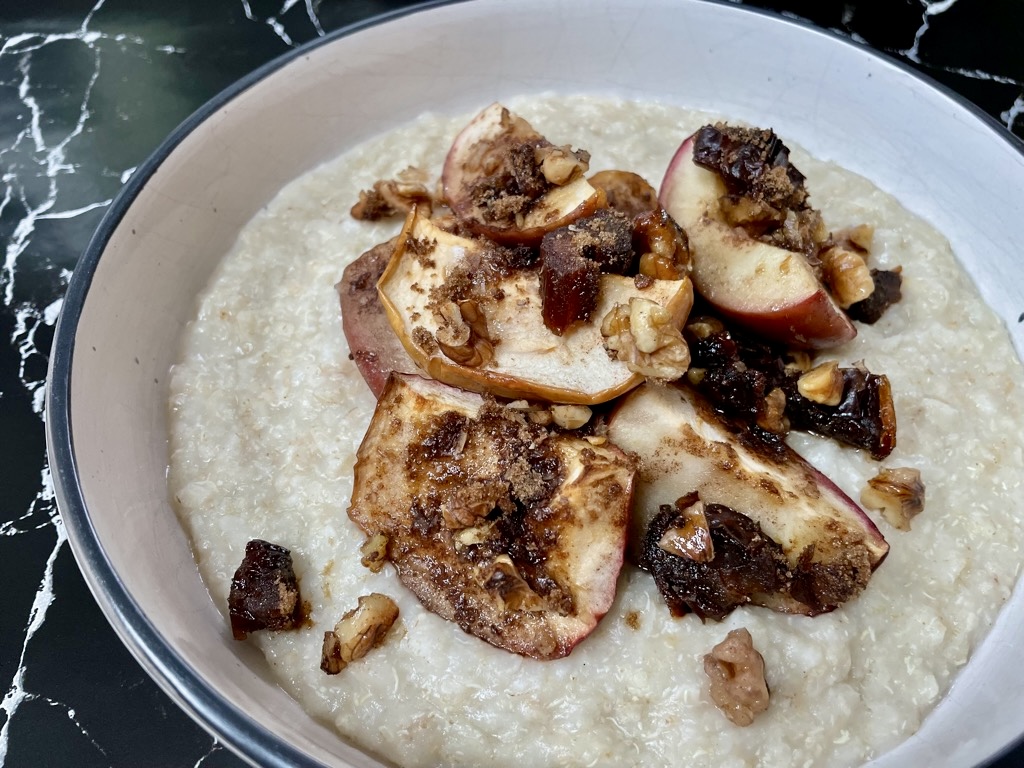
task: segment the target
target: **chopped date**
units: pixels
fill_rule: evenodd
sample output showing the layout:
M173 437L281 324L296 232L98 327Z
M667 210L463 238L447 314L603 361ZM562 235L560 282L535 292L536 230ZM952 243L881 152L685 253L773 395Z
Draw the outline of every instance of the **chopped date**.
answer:
M886 270L872 269L871 274L874 284L874 290L867 298L850 306L847 310L847 314L854 320L869 324L873 324L878 321L889 307L901 300L902 277L899 269L895 270Z
M306 609L300 596L298 581L294 572L290 551L283 547L256 538L247 543L244 557L232 580L228 598L229 614L233 637L237 640L244 640L249 633L265 629L276 630L293 629L303 624L306 618Z
M541 277L540 285L541 289L542 315L545 326L559 337L576 322L586 322L598 304L600 269L598 263L568 249L550 249L542 258Z
M667 530L685 525L685 515L678 502L675 506L662 504L659 512L652 520L645 535L640 561L641 567L651 572L673 615L678 616L693 612L701 618L724 619L734 608L750 603L753 596L777 593L787 587L787 564L781 547L767 536L752 519L724 505L707 504L704 511L713 544L714 556L709 563L669 553L659 545Z
M704 371L695 386L707 398L718 413L729 421L753 427L764 410L767 393L778 387L785 393L784 415L792 429L818 434L867 451L876 459L886 458L896 445L896 420L890 385L886 376L871 373L862 367L842 368L843 394L838 405L831 406L815 402L801 395L798 388L800 371L787 370L788 352L782 348L758 341L723 326L699 339L688 333L693 367Z
M694 143L693 157L696 164L719 174L731 194L748 196L779 209L800 209L806 206L807 194L804 184L805 178L789 161L789 150L771 129L744 128L718 124L704 126L697 132Z
M560 337L574 323L587 321L597 305L601 273L625 274L633 268L635 260L631 219L621 212L606 209L546 234L540 244L542 314L546 327Z
M860 367L840 369L844 382L842 399L836 407L817 403L801 396L797 389L797 376L791 376L784 385L787 401L786 413L793 428L829 437L843 443L869 451L872 457L879 460L888 456L896 446L896 419L890 384L886 376L873 374Z

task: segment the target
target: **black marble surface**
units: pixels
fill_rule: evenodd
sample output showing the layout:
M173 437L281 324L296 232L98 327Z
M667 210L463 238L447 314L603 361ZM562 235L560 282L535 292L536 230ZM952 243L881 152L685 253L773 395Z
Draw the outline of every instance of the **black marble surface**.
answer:
M0 565L4 584L0 621L0 764L13 767L240 766L241 762L185 716L145 674L119 642L89 594L71 554L55 506L45 458L42 401L47 359L62 295L79 256L114 195L136 167L185 116L236 79L293 46L372 15L409 5L398 0L183 0L161 3L132 0L39 0L35 2L0 2L0 413ZM820 0L753 0L745 4L803 18L899 58L963 94L1016 134L1024 138L1024 4L1017 0L894 0L859 2ZM1024 765L1023 747L993 764L1001 768Z

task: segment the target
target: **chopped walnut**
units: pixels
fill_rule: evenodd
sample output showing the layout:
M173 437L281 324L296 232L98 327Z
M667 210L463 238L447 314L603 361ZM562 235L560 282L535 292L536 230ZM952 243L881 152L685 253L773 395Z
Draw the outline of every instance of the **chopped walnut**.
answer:
M501 599L506 610L525 610L529 611L542 610L547 607L543 598L534 591L519 573L510 557L506 554L501 554L496 557L489 572L483 580L483 585L487 590L496 592Z
M752 637L747 629L741 628L729 632L725 639L704 656L704 669L710 680L710 695L712 700L731 722L740 726L749 726L758 714L767 710L769 703L769 691L765 678L763 657L753 646Z
M377 181L370 190L360 191L358 202L351 208L350 213L355 219L373 221L399 214L406 215L414 206L419 206L423 215L430 217L435 200L426 187L426 175L418 169L411 167L398 174L398 179Z
M800 395L816 403L829 406L837 406L841 402L844 389L844 379L839 367L838 362L833 360L818 365L801 375L796 383Z
M837 245L826 250L820 257L822 264L822 277L839 306L845 309L856 303L864 300L870 296L875 289L874 280L862 254Z
M911 527L910 520L924 510L925 490L919 470L912 468L901 467L881 470L875 477L870 479L861 493L861 502L865 507L880 509L885 520L900 531L909 531Z
M874 227L869 224L862 224L844 229L836 232L833 237L836 243L848 248L865 252L869 252L872 246L874 233Z
M456 363L469 367L479 367L488 363L493 357L493 345L488 332L486 318L476 302L472 300L464 300L459 302L449 301L441 303L435 311L441 319L441 325L434 337L441 352Z
M789 430L789 420L785 417L786 397L784 391L776 386L767 393L757 414L756 423L763 429L776 434L786 434Z
M550 410L547 409L531 410L527 414L527 418L531 423L542 426L549 426L553 421L553 415Z
M335 626L333 631L325 632L321 660L321 669L328 674L338 674L351 662L363 657L372 649L380 645L399 615L399 608L392 599L380 593L372 593L367 596L360 597L356 608L346 613Z
M375 573L380 572L387 561L387 549L388 539L383 533L376 533L368 538L360 547L361 559L361 564L370 570Z
M708 338L715 334L719 334L723 332L725 328L722 322L716 318L709 316L701 316L687 323L686 329L695 339L699 340Z
M592 412L589 407L581 405L553 405L550 410L554 423L558 426L564 429L577 429L585 425L591 418Z
M811 370L812 366L812 357L806 350L791 350L786 353L788 358L784 367L786 372L796 372L803 373Z
M436 308L436 312L440 320L440 326L434 335L439 344L458 347L468 344L471 332L469 324L464 321L460 308L454 301L446 301Z
M607 314L602 323L601 332L605 339L605 346L632 371L651 379L670 381L680 378L687 370L690 360L689 349L679 330L672 325L670 313L664 307L650 300L635 297L630 299L629 305L618 304Z
M457 550L462 550L472 546L481 544L493 538L495 525L494 521L485 521L480 525L464 528L453 533L453 540Z
M660 208L640 215L633 220L633 247L640 254L639 265L639 274L657 279L680 280L688 275L692 264L688 241L684 232L664 209Z
M762 231L770 227L778 227L783 225L786 219L785 212L769 204L762 200L740 195L727 195L720 198L719 207L724 221L731 226L740 226L749 230L753 228Z
M563 146L542 145L534 149L534 160L540 167L541 173L548 182L557 186L563 186L578 177L586 173L589 167L589 153L584 150L573 151L569 145Z
M714 558L714 548L709 525L706 517L704 503L694 494L675 501L675 507L679 512L681 525L675 525L666 529L658 542L658 546L666 552L701 563L710 563Z

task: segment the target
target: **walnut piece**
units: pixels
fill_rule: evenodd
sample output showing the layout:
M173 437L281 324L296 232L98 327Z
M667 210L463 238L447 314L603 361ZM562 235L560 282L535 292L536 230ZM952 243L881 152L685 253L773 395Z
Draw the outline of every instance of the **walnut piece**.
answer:
M740 726L749 726L759 714L767 709L769 704L769 691L765 678L763 656L753 647L752 637L747 629L741 628L729 632L725 639L704 656L704 669L710 680L710 695L713 701L731 722Z
M507 554L501 554L496 557L482 581L483 588L496 594L502 602L506 610L513 611L517 610L536 611L543 610L547 607L543 598L535 592L520 574L512 560Z
M617 303L603 320L601 330L607 348L632 371L651 379L666 381L673 381L681 377L687 370L690 360L689 349L679 330L672 325L670 312L655 302L634 296L627 305Z
M663 208L659 208L653 211L641 214L634 219L633 228L633 246L640 254L639 271L641 275L657 279L678 280L688 275L691 270L692 263L688 240L684 232Z
M835 246L825 251L821 256L823 279L839 306L845 309L856 303L867 299L875 289L874 280L863 256L855 251L839 246Z
M493 359L494 353L492 341L489 334L485 316L476 301L469 299L457 302L449 301L441 303L435 311L441 319L441 328L433 335L438 347L444 355L458 364L469 367L479 367L485 365Z
M361 564L370 570L375 573L380 572L387 561L387 549L388 539L381 532L367 538L360 548L361 558Z
M558 426L564 429L577 429L583 426L591 419L592 411L588 406L564 404L566 405L553 405L550 410L553 422Z
M562 186L583 175L589 168L589 153L584 150L573 151L569 145L562 146L542 145L534 148L534 160L539 165L541 173L548 183L558 186Z
M833 360L818 365L801 375L797 382L797 388L800 395L816 403L829 406L837 406L841 402L844 389L844 378L839 369L838 362Z
M605 170L594 174L589 180L590 184L604 194L609 208L622 212L631 217L635 217L643 213L653 211L659 207L656 190L642 177L632 172L616 170Z
M784 392L780 387L775 387L767 393L757 414L756 423L761 428L773 433L783 435L789 432L789 420L785 417L786 397Z
M700 563L708 563L714 560L714 548L703 502L694 494L676 500L675 505L680 514L682 524L667 528L658 541L658 546L670 554L690 559Z
M898 530L909 531L911 527L910 520L924 510L925 494L925 487L921 479L920 471L913 468L900 467L881 470L877 475L869 480L867 486L861 491L861 501L864 506L874 509L880 509L883 517Z
M400 214L405 215L415 206L420 206L424 216L430 217L435 200L426 187L426 174L417 168L409 167L398 174L397 179L376 181L371 189L360 191L358 202L349 210L352 217L358 220L374 221Z
M399 608L392 599L380 593L372 593L367 596L360 597L356 608L346 613L335 626L333 631L325 632L321 660L321 669L328 674L338 674L351 662L363 657L372 649L382 643L387 633L399 615Z

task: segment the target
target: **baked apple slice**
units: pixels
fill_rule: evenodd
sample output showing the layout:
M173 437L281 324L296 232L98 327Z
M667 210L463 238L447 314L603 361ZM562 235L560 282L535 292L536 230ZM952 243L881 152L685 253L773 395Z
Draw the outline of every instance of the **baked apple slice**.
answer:
M730 430L690 388L643 386L626 396L610 418L608 436L613 443L636 456L641 467L634 508L634 541L644 542L639 561L653 571L673 610L721 618L738 604L753 603L786 612L813 615L826 612L857 596L888 552L888 544L865 512L832 482L781 441L769 445ZM716 536L716 527L723 537L712 560L693 554L707 550L692 545ZM742 590L729 582L739 575L749 582Z
M497 102L484 109L455 138L443 165L442 182L445 197L454 214L472 231L500 243L536 245L546 233L594 212L601 202L601 195L585 178L590 154L565 146L557 148L531 127L529 123Z
M683 228L688 236L693 264L692 277L696 291L723 314L757 334L793 346L819 349L837 346L856 336L854 324L828 293L803 253L756 237L735 221L755 222L768 227L773 216L780 233L792 224L792 217L787 221L786 212L728 189L721 175L693 162L704 130L718 130L709 126L686 139L675 153L664 178L659 194L660 203ZM777 157L768 159L766 175L785 177L779 162ZM748 170L745 157L732 166ZM784 155L785 170L791 169Z
M353 359L364 380L376 397L380 395L391 371L410 373L418 372L417 368L391 327L376 288L377 282L387 266L396 246L396 238L373 247L346 267L341 280L336 286L340 300L343 329Z
M653 338L663 331L672 331L686 352L679 331L693 303L690 279L638 281L621 275L607 274L599 276L597 303L588 323L577 324L559 337L545 326L542 308L540 270L512 265L510 252L489 242L452 234L414 211L407 221L389 265L377 285L392 326L411 357L431 377L454 386L511 398L537 399L560 403L594 404L607 401L637 386L644 378L643 368L624 350L611 355L607 349L622 346L620 333L603 334L602 327L611 315L630 317L629 307L641 306L653 311L631 313L646 318L656 317L660 327L647 329ZM643 349L657 357L659 353L657 338ZM658 359L648 368L656 375ZM673 376L685 372L685 364Z
M386 536L386 555L402 581L428 609L497 647L542 660L562 657L593 630L612 603L623 558L635 470L632 459L605 441L549 431L527 419L523 413L481 396L417 376L395 374L389 379L357 455L350 517L368 536Z

